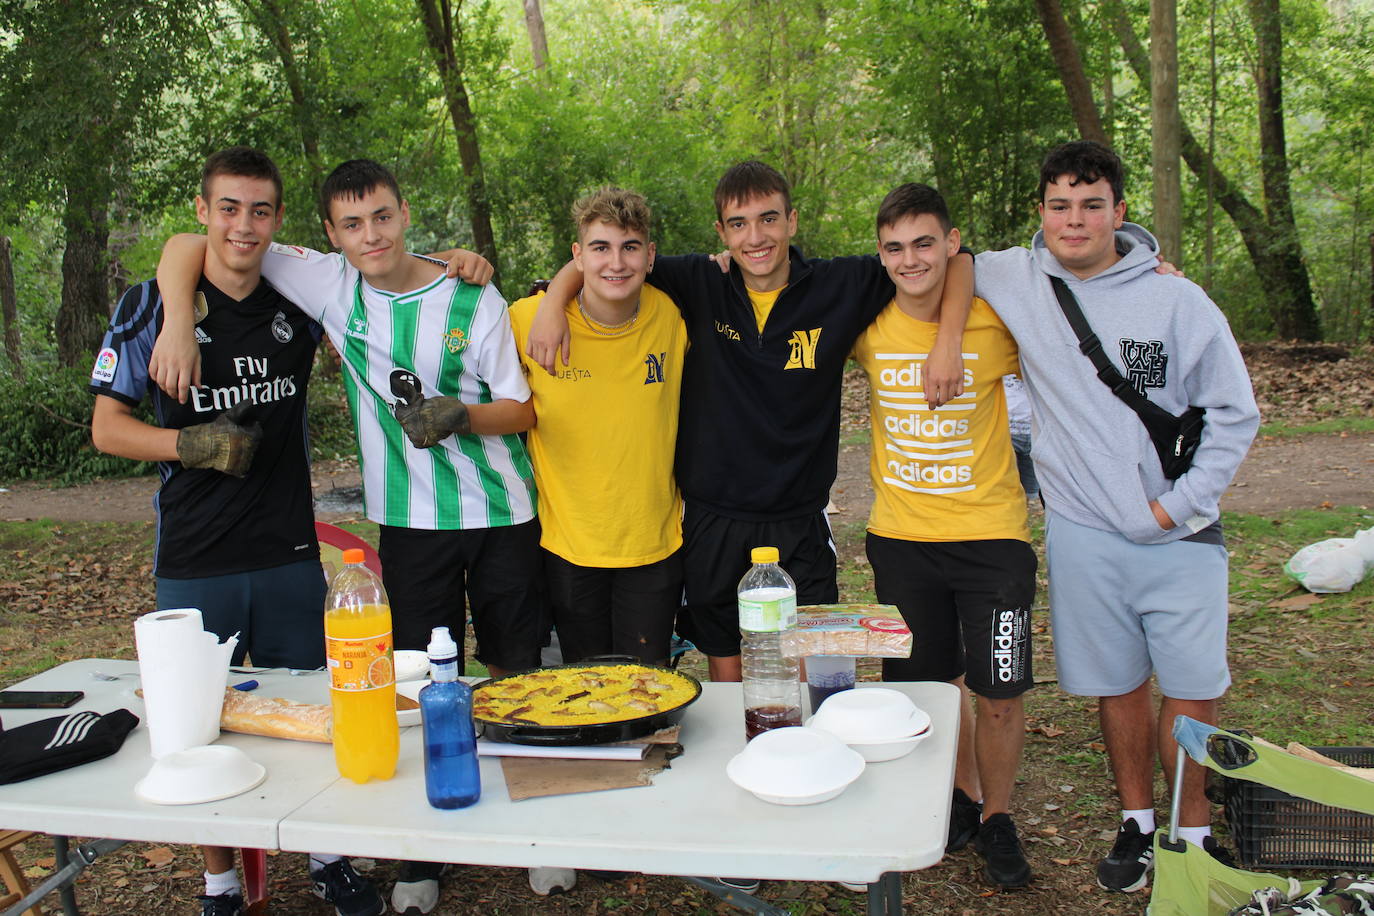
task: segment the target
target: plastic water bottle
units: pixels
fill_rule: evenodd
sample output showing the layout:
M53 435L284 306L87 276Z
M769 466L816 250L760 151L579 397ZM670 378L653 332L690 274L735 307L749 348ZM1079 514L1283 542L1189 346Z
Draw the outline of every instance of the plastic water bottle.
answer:
M394 774L399 750L399 728L397 723L391 617L387 595L379 578L363 564L364 555L361 549L350 549L343 552L345 567L334 576L327 595L324 625L332 711L332 733L336 762L340 775L359 783L389 779Z
M419 698L424 735L424 761L427 798L432 807L443 809L463 808L476 803L480 796L480 779L472 713L472 692L470 687L458 679L458 648L447 627L434 627L427 647L432 682L420 691Z
M746 735L750 739L769 729L801 725L801 705L797 658L786 653L784 644L796 624L796 592L794 583L778 564L779 554L776 547L756 547L751 552L752 567L739 582L738 593Z

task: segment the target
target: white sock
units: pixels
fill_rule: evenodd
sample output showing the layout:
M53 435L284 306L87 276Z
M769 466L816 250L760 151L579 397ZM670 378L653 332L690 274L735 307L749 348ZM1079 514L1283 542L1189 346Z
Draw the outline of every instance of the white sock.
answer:
M1199 827L1178 827L1177 834L1179 838L1202 848L1203 839L1212 835L1211 826L1203 826Z
M309 870L311 874L319 871L328 865L340 860L342 856L336 854L314 853L309 853Z
M1123 823L1129 819L1134 818L1141 833L1146 834L1153 833L1156 826L1154 809L1124 809L1121 814Z
M204 871L205 891L206 896L216 896L240 892L240 885L237 869L232 868L224 872L218 874L214 874Z

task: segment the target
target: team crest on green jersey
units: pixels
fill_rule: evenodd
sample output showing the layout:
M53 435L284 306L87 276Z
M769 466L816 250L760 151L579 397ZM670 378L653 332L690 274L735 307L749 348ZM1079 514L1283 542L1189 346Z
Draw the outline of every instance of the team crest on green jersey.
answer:
M449 352L453 354L457 354L465 350L469 342L462 329L458 327L454 327L447 332L444 336L445 343Z

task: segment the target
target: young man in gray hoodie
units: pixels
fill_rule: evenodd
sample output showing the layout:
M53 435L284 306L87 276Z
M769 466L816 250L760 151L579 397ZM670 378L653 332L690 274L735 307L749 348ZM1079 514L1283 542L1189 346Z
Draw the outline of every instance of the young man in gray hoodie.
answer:
M1043 224L1029 247L980 254L976 260L976 290L996 310L1017 340L1035 422L1033 457L1045 504L1050 603L1059 681L1066 692L1098 698L1101 725L1123 811L1115 846L1097 868L1100 886L1129 892L1145 886L1152 863L1154 760L1157 752L1171 784L1176 753L1170 732L1176 714L1215 723L1217 701L1231 682L1226 659L1227 564L1218 506L1258 427L1259 417L1245 365L1224 316L1199 287L1182 277L1156 274L1158 243L1148 231L1124 221L1123 168L1114 152L1089 140L1052 149L1041 168L1039 208ZM1065 280L1109 358L1140 394L1175 415L1194 405L1205 408L1205 427L1190 470L1169 481L1140 417L1100 381L1057 302L1050 277ZM1186 765L1180 822L1182 837L1216 854L1200 767ZM1156 715L1149 682L1153 673L1163 698Z

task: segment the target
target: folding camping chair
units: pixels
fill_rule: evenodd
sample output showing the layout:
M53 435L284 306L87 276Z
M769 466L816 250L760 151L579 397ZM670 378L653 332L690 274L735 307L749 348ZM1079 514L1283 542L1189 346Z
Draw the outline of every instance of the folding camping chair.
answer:
M1251 901L1254 892L1277 887L1293 898L1321 887L1322 881L1299 882L1288 877L1227 867L1196 845L1177 839L1184 754L1200 764L1230 777L1255 782L1326 805L1374 815L1374 782L1289 754L1281 750L1183 716L1176 717L1172 734L1179 745L1169 829L1154 833L1154 881L1147 916L1224 916Z

